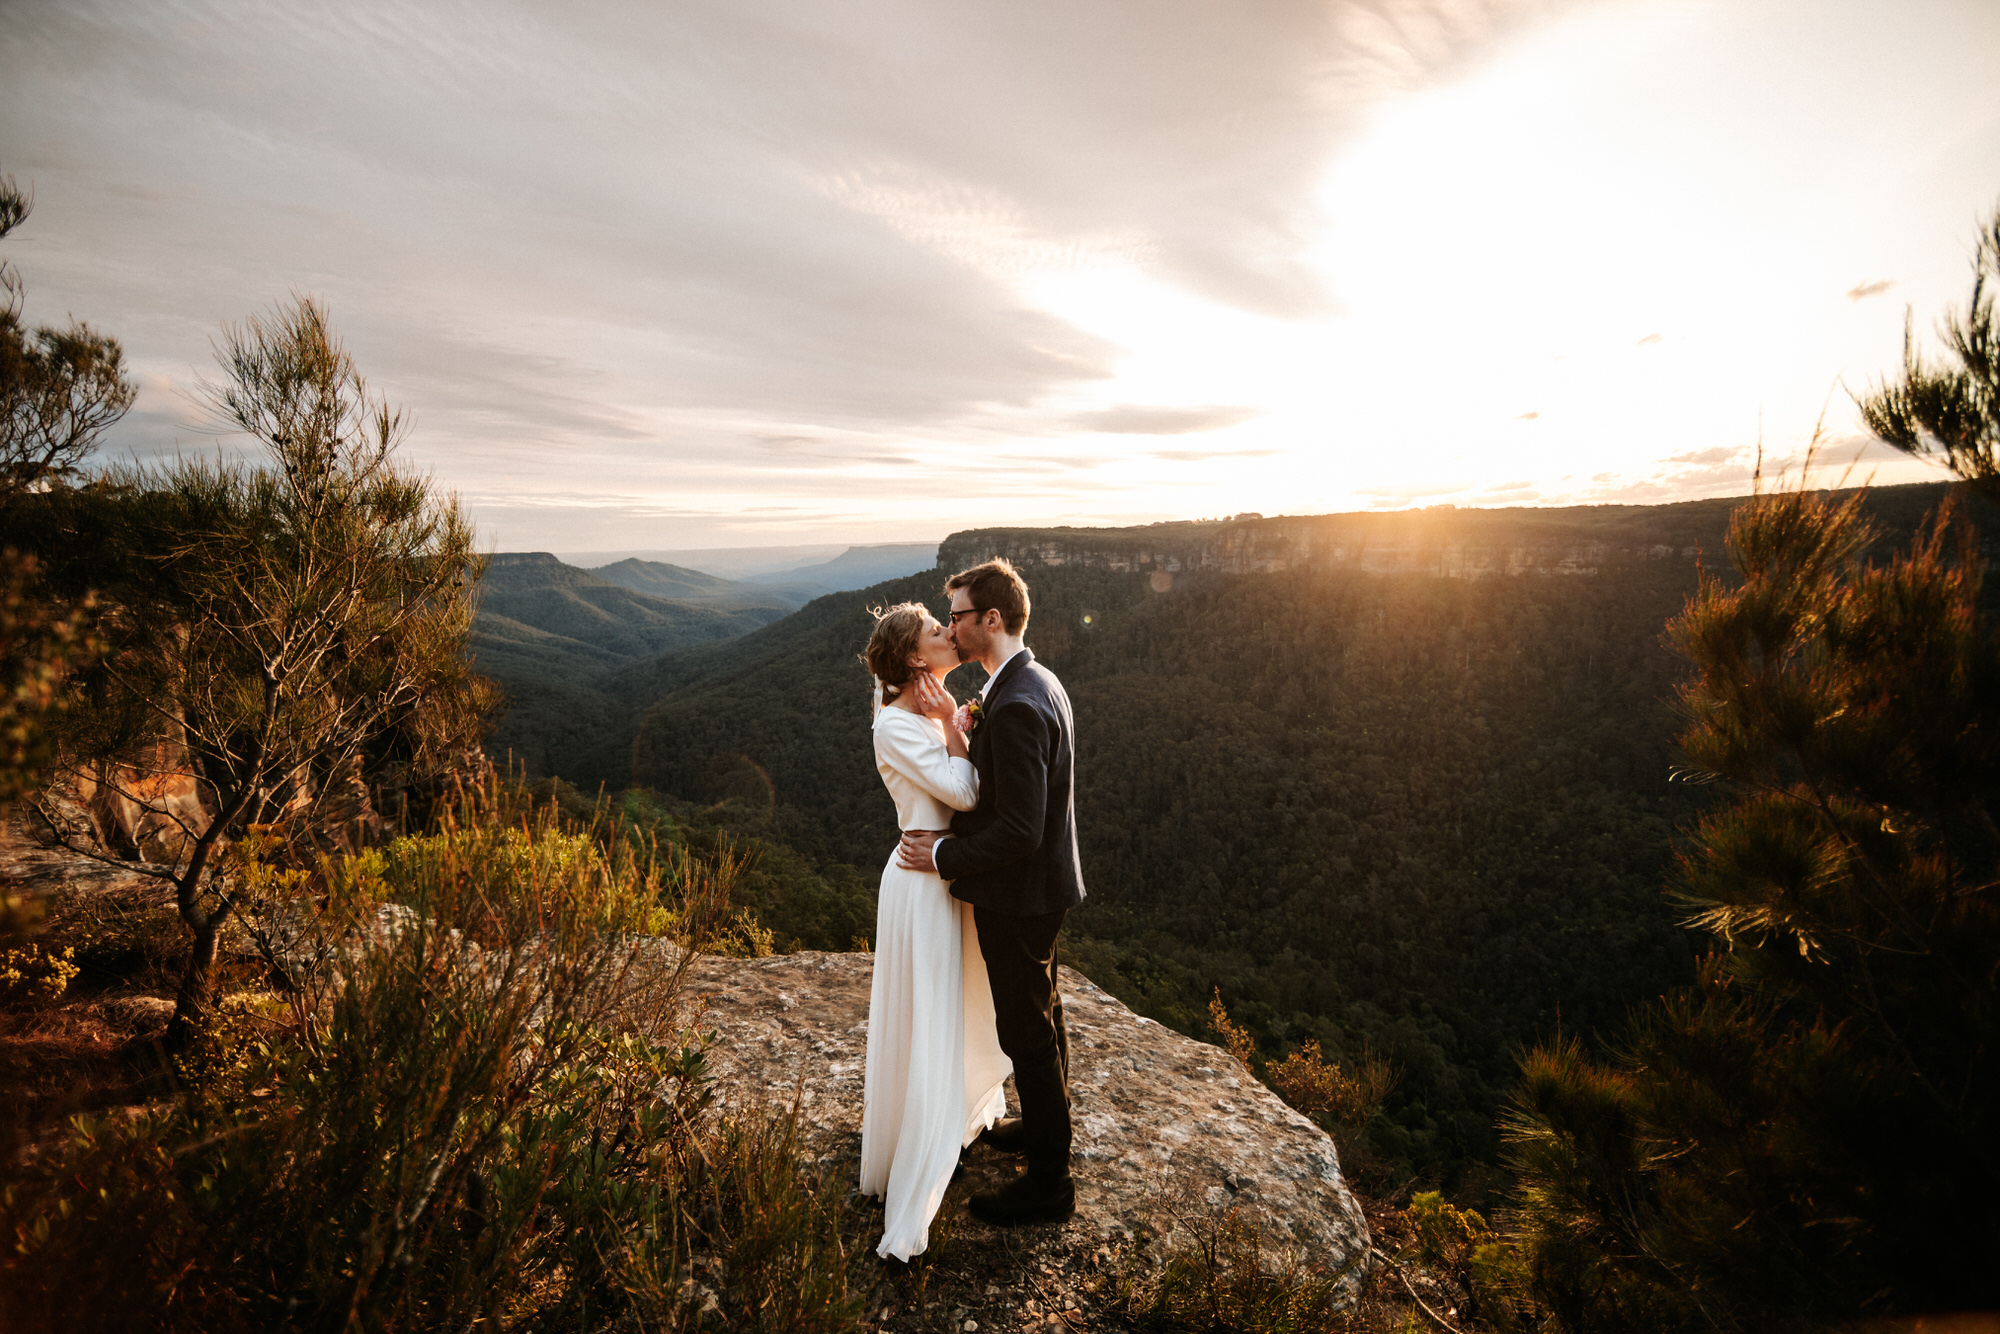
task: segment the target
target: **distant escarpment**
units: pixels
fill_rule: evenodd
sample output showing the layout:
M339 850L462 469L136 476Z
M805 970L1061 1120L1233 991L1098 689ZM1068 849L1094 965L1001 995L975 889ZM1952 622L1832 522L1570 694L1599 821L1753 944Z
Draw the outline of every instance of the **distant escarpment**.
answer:
M1719 560L1729 515L1741 497L1651 506L1634 505L1470 510L1443 506L1421 510L1266 518L1256 515L1115 529L976 529L953 534L940 547L939 564L955 570L1001 555L1021 566L1072 567L1172 576L1193 570L1247 575L1344 568L1377 574L1422 574L1458 578L1506 575L1597 575L1611 567L1660 562L1686 570L1702 553ZM1889 487L1874 493L1874 505L1900 529L1937 500L1940 486Z

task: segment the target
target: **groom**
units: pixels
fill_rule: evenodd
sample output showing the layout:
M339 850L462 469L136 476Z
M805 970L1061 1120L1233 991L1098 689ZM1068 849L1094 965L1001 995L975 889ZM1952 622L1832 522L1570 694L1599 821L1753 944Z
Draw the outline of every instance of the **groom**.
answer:
M973 905L977 935L994 1001L999 1044L1013 1063L1021 1116L996 1123L981 1141L1027 1158L1027 1171L997 1193L972 1196L969 1207L976 1218L999 1225L1061 1220L1075 1210L1069 1160L1072 1136L1067 1078L1067 1040L1057 979L1056 937L1068 910L1084 898L1075 831L1073 789L1073 718L1062 683L1022 643L1030 608L1027 585L1008 560L995 559L953 575L944 586L951 598L950 631L960 660L979 662L990 673L968 747L981 784L977 806L954 817L949 832L913 831L904 834L898 860L906 869L935 872L950 882L952 895Z

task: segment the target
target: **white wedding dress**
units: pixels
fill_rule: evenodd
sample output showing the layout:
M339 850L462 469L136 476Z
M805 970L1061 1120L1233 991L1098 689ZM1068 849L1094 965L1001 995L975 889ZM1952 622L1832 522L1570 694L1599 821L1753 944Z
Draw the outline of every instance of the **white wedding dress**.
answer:
M881 877L866 1054L860 1190L885 1200L885 1224L878 1255L906 1260L926 1250L929 1230L964 1147L1005 1112L1003 1083L1013 1067L998 1045L993 1005L970 906L953 898L938 875L902 869L893 851ZM970 761L949 755L940 723L903 709L884 706L876 715L872 734L878 767L896 804L900 829L945 829L954 810L970 810L976 803L979 779Z

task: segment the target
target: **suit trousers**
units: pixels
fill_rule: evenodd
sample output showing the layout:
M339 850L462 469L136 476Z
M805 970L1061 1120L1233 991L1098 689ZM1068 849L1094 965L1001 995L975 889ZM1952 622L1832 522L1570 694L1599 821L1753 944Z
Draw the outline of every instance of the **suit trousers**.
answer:
M1068 909L1038 916L1010 916L975 906L975 927L994 1002L999 1044L1012 1062L1031 1174L1067 1176L1072 1137L1068 1083L1068 1043L1057 979L1056 938Z

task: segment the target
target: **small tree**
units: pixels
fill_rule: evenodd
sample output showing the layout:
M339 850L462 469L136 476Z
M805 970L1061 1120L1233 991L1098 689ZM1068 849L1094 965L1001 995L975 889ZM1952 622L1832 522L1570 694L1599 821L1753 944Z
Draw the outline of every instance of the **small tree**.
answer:
M0 499L71 477L107 428L130 410L136 391L123 372L122 350L117 340L76 322L63 331L44 326L31 331L22 324L24 288L13 267L0 262ZM0 177L0 238L25 221L33 205L10 177Z
M1907 315L1901 380L1881 385L1858 401L1865 423L1881 439L1914 456L1936 459L1990 499L2000 499L2000 314L1996 314L1995 289L2000 287L2000 211L1998 207L1977 242L1973 261L1974 279L1967 309L1946 315L1941 331L1956 366L1934 364L1918 352Z
M1862 503L1801 488L1755 498L1733 515L1728 544L1740 583L1709 574L1667 637L1696 670L1681 696L1691 722L1679 742L1694 767L1727 784L1733 797L1702 822L1676 876L1675 893L1717 943L1696 988L1635 1012L1615 1060L1594 1060L1573 1042L1529 1053L1511 1135L1519 1178L1515 1268L1498 1285L1566 1331L1819 1329L1855 1317L2000 1306L2000 1226L1991 1207L2000 1185L2000 639L1980 609L1983 564L1962 496L1947 499L1906 553L1871 561L1878 536ZM1861 401L1870 428L1911 454L1938 458L1977 492L2000 494L2000 347L1992 286L2000 281L2000 212L1979 241L1970 308L1945 326L1957 368L1931 366L1907 340L1902 379Z
M76 785L99 785L178 833L169 863L143 869L171 883L192 947L176 1008L175 1037L184 1040L210 1007L220 931L239 905L217 851L253 826L272 826L292 848L309 844L337 813L350 813L354 789L395 764L417 773L449 767L474 745L492 689L471 673L465 651L476 566L470 528L458 506L391 458L404 429L401 416L371 395L316 304L305 300L228 332L219 356L230 378L211 392L223 419L265 446L268 467L204 460L117 476L116 521L137 560L124 588L107 591L111 651L66 722L62 762ZM46 800L41 809L71 846L92 851L91 831ZM190 774L200 810L172 798L172 783Z
M1860 498L1794 491L1755 499L1735 514L1729 538L1741 585L1710 575L1668 636L1697 672L1682 696L1692 721L1680 742L1691 762L1727 783L1735 797L1703 821L1676 877L1675 893L1718 944L1695 989L1634 1013L1616 1060L1595 1062L1572 1043L1529 1054L1513 1133L1531 1288L1567 1330L1813 1330L1853 1317L1994 1306L2000 1302L2000 1229L1990 1205L2000 1186L2000 829L2000 643L1978 611L1981 566L1958 503L1946 503L1909 550L1877 564L1865 558L1875 535Z

